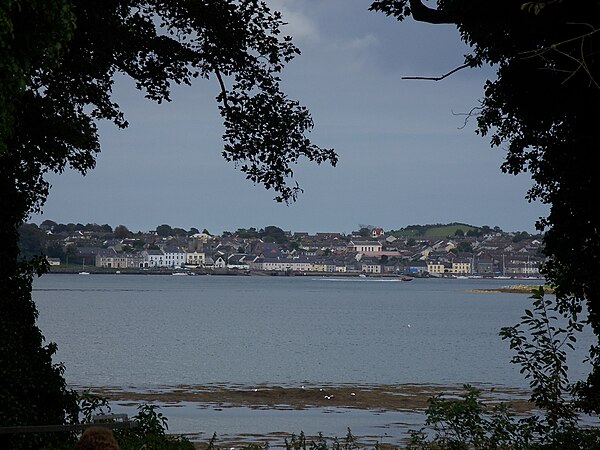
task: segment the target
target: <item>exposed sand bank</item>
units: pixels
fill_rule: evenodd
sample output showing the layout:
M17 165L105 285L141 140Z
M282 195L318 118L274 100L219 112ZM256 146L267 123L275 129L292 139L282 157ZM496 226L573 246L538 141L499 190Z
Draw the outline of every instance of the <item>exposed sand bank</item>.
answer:
M541 286L537 285L520 284L518 285L512 285L494 288L484 289L472 289L467 292L491 292L512 293L527 294L531 294L533 289L539 288ZM554 292L553 289L547 286L543 286L545 293L551 294Z
M175 403L180 402L191 402L222 407L235 407L239 406L274 409L289 408L300 409L327 406L366 409L389 410L425 410L428 398L435 395L458 396L464 391L461 387L430 385L403 384L399 385L337 386L313 386L287 387L260 385L253 387L201 386L182 385L151 390L142 390L100 387L91 388L92 392L114 401L151 402ZM482 392L482 400L488 402L509 401L515 410L520 412L531 410L531 405L527 400L527 393L521 391L497 387L479 388Z

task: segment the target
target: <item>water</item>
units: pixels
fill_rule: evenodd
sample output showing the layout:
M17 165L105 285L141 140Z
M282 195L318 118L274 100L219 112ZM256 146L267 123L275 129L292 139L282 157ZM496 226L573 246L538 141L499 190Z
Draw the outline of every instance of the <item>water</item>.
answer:
M398 384L409 383L455 385L466 383L525 388L527 384L514 365L509 364L512 353L498 335L500 327L515 324L531 301L527 295L515 294L468 292L472 289L506 286L512 280L452 279L416 279L410 282L352 278L310 277L266 277L111 275L47 275L35 282L33 295L40 311L39 326L47 339L58 344L57 360L65 363L67 383L77 387L96 386L148 389L181 385L257 385L298 386L302 384ZM250 416L256 430L275 423L268 413L263 421L243 409L230 408L227 414L183 404L173 415L179 418L179 429L191 430L189 422L210 413L218 417L217 422L233 435L240 416ZM304 414L314 426L323 425L323 409ZM577 378L586 374L584 365L574 364L573 373ZM386 416L375 427L382 427L399 419ZM374 414L362 411L362 423L369 423ZM334 423L352 422L357 411ZM303 423L296 416L289 423ZM314 413L322 419L311 422ZM580 352L573 361L584 359ZM299 432L297 427L285 431Z

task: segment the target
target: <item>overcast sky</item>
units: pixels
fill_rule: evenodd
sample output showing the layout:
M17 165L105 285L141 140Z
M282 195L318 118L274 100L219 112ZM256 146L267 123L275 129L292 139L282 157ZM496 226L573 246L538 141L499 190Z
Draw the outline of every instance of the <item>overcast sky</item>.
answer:
M454 27L402 22L368 11L369 0L272 0L268 3L280 9L289 24L286 29L302 52L282 73L285 91L310 109L316 126L309 137L321 147L335 148L341 158L337 167L320 166L304 161L295 167L296 179L305 190L296 203L289 206L272 201L275 194L246 180L243 174L221 158L223 128L214 99L219 89L215 81L199 80L194 86L175 89L172 103L155 106L124 80L115 87L116 98L131 125L124 131L107 124L100 124L102 152L97 159L97 168L84 177L71 171L49 178L53 186L42 216L31 218L38 223L46 219L59 222L124 224L133 231L154 229L164 223L187 229L194 227L216 233L244 228L274 225L290 231L333 231L350 233L362 224L394 229L413 224L460 222L476 225L498 226L506 231L534 231L535 220L546 213L544 205L528 203L524 198L531 181L527 174L516 176L500 173L504 150L490 148L489 140L476 135L474 119L464 127L465 113L478 105L485 79L493 77L493 69L463 70L440 82L401 80L402 76L438 76L460 65L467 50Z

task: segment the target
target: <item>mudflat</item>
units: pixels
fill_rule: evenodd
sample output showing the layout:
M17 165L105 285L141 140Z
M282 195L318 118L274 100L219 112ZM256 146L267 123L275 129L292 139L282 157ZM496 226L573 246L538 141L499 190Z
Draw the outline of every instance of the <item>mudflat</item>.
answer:
M188 402L217 406L222 408L243 406L253 408L280 409L299 409L319 407L337 407L380 410L426 410L428 398L438 395L449 398L456 398L466 391L460 386L423 385L415 384L400 384L398 385L369 385L309 386L289 387L262 385L252 386L224 386L182 385L143 390L101 387L90 388L92 393L105 397L112 401L151 402L173 403ZM523 412L531 410L533 406L529 402L527 393L519 390L496 387L477 387L481 392L481 398L487 405L502 402L509 403L514 411Z
M391 411L425 412L430 397L457 398L466 391L462 386L451 386L411 384L379 385L316 385L294 386L259 385L252 386L232 385L189 385L163 386L152 389L101 387L90 388L91 392L115 402L135 404L153 402L174 406L181 402L194 403L200 407L220 409L240 407L275 410L299 410L313 408L353 408L378 412ZM503 402L510 405L511 410L517 413L526 413L532 410L533 406L528 400L528 393L521 390L494 386L477 386L481 393L480 399L489 406ZM247 434L220 436L215 444L219 448L239 448L249 445L259 445L269 441L271 448L283 448L284 439L288 439L290 434L272 432L264 434ZM187 434L197 450L206 450L209 445L205 435ZM370 441L364 436L357 436L361 448L374 448L372 437ZM380 449L398 449L398 445L377 443ZM307 438L316 439L315 435Z

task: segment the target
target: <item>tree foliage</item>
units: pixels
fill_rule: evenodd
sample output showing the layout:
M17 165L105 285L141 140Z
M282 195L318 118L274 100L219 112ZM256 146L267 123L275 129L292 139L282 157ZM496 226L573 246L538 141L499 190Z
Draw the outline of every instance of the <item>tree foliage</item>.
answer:
M575 335L582 330L582 322L569 316L568 312L560 314L558 305L547 298L543 288L532 289L533 308L526 310L519 324L503 328L500 333L502 338L508 340L515 354L511 362L520 366L520 371L529 382L536 409L530 415L516 414L507 403L485 404L480 397L480 391L468 385L460 398L438 395L430 399L427 411L426 428L412 432L411 449L482 449L569 449L588 450L600 448L600 432L598 428L578 425L577 406L573 399L574 384L569 383L567 369L568 351L574 349Z
M485 83L482 103L473 110L480 134L489 136L492 146L503 146L507 153L501 170L510 174L530 172L533 182L526 198L549 204L550 211L547 217L540 218L536 225L544 234L545 251L550 260L543 269L547 279L554 285L559 311L577 315L586 305L589 322L596 335L600 337L600 279L597 275L600 259L600 233L595 216L595 203L600 191L597 168L591 163L592 153L600 143L595 128L600 119L600 59L597 52L600 45L600 6L598 2L499 0L483 2L476 0L438 0L436 9L426 6L419 0L381 0L372 3L371 9L403 20L410 16L419 22L455 24L464 40L473 50L465 59L463 68L492 64L496 69L496 78ZM587 381L581 384L578 391L587 411L600 412L600 346L596 344L590 353L594 367Z
M76 409L73 394L67 390L59 368L52 363L53 345L47 345L35 323L37 312L31 297L32 276L47 270L42 259L19 263L18 230L30 213L40 211L50 189L45 177L49 172L61 173L69 167L84 174L95 166L95 159L100 149L97 121L106 119L122 129L128 125L125 115L111 96L116 76L129 77L148 99L161 103L169 100L172 84L191 84L194 78L212 79L216 86L216 98L224 124L224 157L235 164L252 181L275 191L277 201L292 202L302 189L291 181L294 166L302 157L318 163L329 162L335 165L338 156L331 150L319 148L306 137L313 124L308 110L280 90L279 72L299 52L289 37L281 36L282 16L257 0L108 0L101 2L78 0L8 0L0 3L0 210L3 214L0 224L0 334L3 342L0 352L0 425L28 425L63 423ZM2 436L2 448L41 447L34 439Z
M130 237L133 235L125 225L119 224L121 225L116 226L113 233L114 237L123 239L124 238Z

